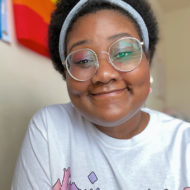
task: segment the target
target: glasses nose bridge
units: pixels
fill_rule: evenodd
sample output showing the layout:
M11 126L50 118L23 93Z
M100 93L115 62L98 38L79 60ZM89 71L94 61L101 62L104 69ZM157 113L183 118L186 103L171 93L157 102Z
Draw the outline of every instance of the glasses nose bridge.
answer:
M100 70L104 72L106 71L107 73L109 69L109 73L113 68L114 71L118 71L113 65L110 57L110 53L107 51L102 50L100 51L95 55L97 55L98 67L97 72L100 72Z
M107 55L109 59L109 52L103 50L98 53L98 58L102 58L106 55Z
M103 51L99 51L96 55L97 55L98 63L98 67L96 71L96 72L91 79L94 82L92 83L101 82L106 83L112 80L115 80L120 77L118 70L114 67L113 66L110 59L110 55L109 52L105 51L101 50Z
M110 65L110 55L108 51L101 50L103 51L98 52L97 56L99 65L101 61L101 59L107 59L107 60L109 63Z

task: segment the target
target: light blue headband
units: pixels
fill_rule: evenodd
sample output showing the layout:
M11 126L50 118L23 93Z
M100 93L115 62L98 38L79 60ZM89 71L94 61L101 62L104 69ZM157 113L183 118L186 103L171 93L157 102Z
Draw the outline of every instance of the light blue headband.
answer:
M145 45L145 51L148 52L149 46L149 40L148 31L145 23L140 14L131 6L125 2L124 2L121 0L102 0L100 1L108 2L121 8L130 14L137 23L140 28L142 34L142 38ZM65 61L65 40L67 32L67 31L72 20L75 16L78 13L84 8L86 3L88 3L89 0L80 0L73 8L67 16L62 26L59 39L59 54L62 62Z

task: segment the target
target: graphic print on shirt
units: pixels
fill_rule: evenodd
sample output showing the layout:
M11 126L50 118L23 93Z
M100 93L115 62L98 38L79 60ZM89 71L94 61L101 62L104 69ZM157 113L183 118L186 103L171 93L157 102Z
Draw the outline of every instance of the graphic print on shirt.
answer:
M62 184L59 178L53 187L52 190L82 190L76 186L75 182L70 182L71 173L70 168L70 166L68 169L64 169L64 174L62 182ZM91 172L88 176L88 178L91 183L92 184L96 183L98 180L98 179L95 173L93 172ZM100 190L99 186L98 188L97 186L96 190ZM93 190L92 188L89 190Z
M53 189L51 190L82 190L78 188L74 182L73 183L69 182L71 174L70 172L70 168L67 169L64 169L64 174L62 182L62 183L61 185L60 179L58 179L54 186L53 185Z
M91 172L88 176L89 181L93 184L97 181L98 181L98 179L95 173L93 172Z

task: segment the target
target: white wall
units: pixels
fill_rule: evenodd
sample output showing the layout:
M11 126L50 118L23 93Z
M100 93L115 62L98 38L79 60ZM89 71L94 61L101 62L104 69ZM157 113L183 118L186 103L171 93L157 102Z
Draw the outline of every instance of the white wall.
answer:
M14 30L11 6L9 0L9 13L11 14L9 19L11 23L11 34L14 41L10 44L6 44L0 41L0 190L6 190L10 189L10 184L16 160L29 120L34 113L42 107L46 105L58 103L63 103L68 101L68 98L65 83L60 75L54 70L50 60L22 47L15 42Z
M165 59L166 87L167 85L166 92L166 107L174 109L183 114L190 119L190 23L190 5L189 7L166 13L164 17L164 32L163 30L164 35L162 40L164 44L165 48Z
M153 7L156 12L159 23L160 33L160 38L156 54L153 63L153 67L151 68L151 72L154 78L153 88L153 92L148 99L147 103L150 107L158 109L186 120L190 121L190 99L189 101L190 93L190 52L189 54L190 46L190 26L189 22L190 18L190 4L185 1L180 2L176 0L170 1L149 0L153 6ZM167 9L164 5L167 4ZM177 4L181 4L178 7Z
M152 76L154 81L153 82L151 85L152 91L152 93L150 93L148 98L146 102L146 106L150 108L155 109L160 111L164 110L165 106L165 95L166 91L165 78L165 67L163 53L164 46L163 42L159 40L156 51L154 57L152 61L151 70L151 76ZM164 30L163 25L163 13L164 15L162 8L157 0L147 0L150 2L157 19L159 28L159 35L161 39L163 35L163 33L162 31Z

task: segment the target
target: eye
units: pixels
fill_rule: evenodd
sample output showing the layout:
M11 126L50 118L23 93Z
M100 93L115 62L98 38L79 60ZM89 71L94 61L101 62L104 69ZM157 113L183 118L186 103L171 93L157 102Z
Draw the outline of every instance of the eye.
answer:
M88 68L94 66L94 62L96 62L92 59L82 59L84 60L79 60L74 62L74 65L77 66L84 68Z
M133 53L132 51L122 51L117 53L113 56L113 57L114 60L121 59L119 60L123 59L127 59L131 57Z
M84 60L75 61L74 65L75 64L80 65L88 63L90 61L88 59L84 59Z
M119 52L119 53L114 56L114 57L118 58L122 58L132 54L132 52Z

